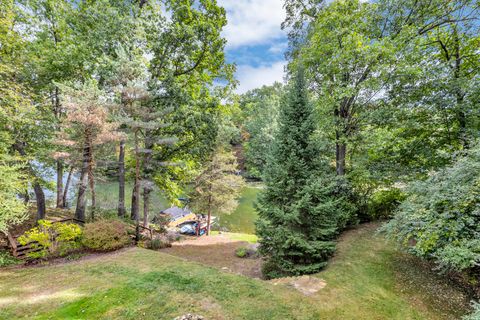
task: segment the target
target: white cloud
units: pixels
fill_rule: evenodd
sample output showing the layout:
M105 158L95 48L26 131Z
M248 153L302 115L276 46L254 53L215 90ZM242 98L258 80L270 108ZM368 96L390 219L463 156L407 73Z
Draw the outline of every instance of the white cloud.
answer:
M279 42L272 44L268 50L269 52L273 54L277 54L284 53L286 50L288 46L288 45L287 41L281 41L283 42Z
M270 85L277 81L278 82L283 82L284 69L286 62L284 61L279 61L269 65L255 67L248 65L241 65L237 67L237 72L236 77L240 83L237 89L237 93L245 93L246 91L260 87L264 85Z
M276 39L280 38L286 34L281 29L281 24L285 18L285 12L283 8L283 0L219 0L219 5L223 6L227 11L228 24L225 28L223 33L227 40L227 48L233 48L245 45L252 45L264 43Z

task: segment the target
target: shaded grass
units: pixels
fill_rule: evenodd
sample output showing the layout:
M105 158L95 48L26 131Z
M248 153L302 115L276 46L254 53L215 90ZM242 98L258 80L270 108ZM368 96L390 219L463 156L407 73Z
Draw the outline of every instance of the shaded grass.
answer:
M398 273L403 271L396 268L398 252L381 238L374 235L375 225L367 225L347 233L339 242L338 253L326 270L316 275L326 281L327 286L316 294L306 297L292 288L228 273L158 252L137 248L62 265L19 269L0 269L0 319L28 318L33 319L171 319L184 313L196 313L211 319L459 319L459 311L452 310L447 304L430 304L432 292L420 291L404 293L402 283L398 281ZM421 286L424 281L433 281L429 278L413 273L413 281ZM437 299L446 299L440 295Z

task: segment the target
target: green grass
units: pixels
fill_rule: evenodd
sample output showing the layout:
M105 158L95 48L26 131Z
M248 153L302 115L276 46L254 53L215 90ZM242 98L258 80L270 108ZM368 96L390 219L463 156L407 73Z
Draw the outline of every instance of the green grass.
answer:
M460 319L459 311L452 309L441 301L437 304L429 303L432 293L423 290L425 279L420 275L415 281L419 289L406 292L398 278L394 263L398 257L398 252L381 238L374 236L374 227L366 226L348 233L339 244L339 251L326 270L316 275L326 281L327 286L316 294L307 297L290 287L223 272L217 269L190 262L159 252L135 248L111 254L65 264L23 269L0 269L0 319L171 319L184 313L198 313L209 319L432 319Z
M233 240L243 241L246 242L253 243L257 243L258 239L258 237L254 234L237 233L227 232L222 232L222 234ZM218 231L212 231L211 234L212 236L220 234L220 232Z

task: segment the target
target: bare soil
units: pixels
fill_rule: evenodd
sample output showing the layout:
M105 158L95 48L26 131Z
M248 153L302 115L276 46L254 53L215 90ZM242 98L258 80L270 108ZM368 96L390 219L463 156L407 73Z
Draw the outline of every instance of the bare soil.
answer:
M215 267L227 272L243 275L254 278L262 278L261 270L262 260L259 258L240 258L235 255L235 251L240 247L248 246L248 242L237 241L230 239L224 235L217 235L215 236L205 236L186 240L179 242L173 243L171 248L162 249L161 252L166 253L203 264Z
M288 277L275 279L268 281L276 285L285 285L293 288L297 290L303 294L308 296L314 294L325 287L328 284L322 279L312 276L304 275L306 276L292 277Z

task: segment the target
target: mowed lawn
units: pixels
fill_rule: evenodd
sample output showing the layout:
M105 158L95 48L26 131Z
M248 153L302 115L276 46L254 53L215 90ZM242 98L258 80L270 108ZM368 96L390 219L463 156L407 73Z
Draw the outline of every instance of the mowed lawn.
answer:
M444 284L435 276L414 265L397 269L393 266L404 261L403 256L381 238L375 235L376 225L366 225L350 231L341 239L337 255L326 270L316 275L326 281L326 287L314 295L305 296L290 287L228 273L212 267L187 261L164 253L138 248L130 248L111 254L93 256L80 261L40 267L0 269L0 319L172 319L182 314L193 313L202 315L208 319L438 319L459 319L465 311L463 307L467 303L459 290Z

